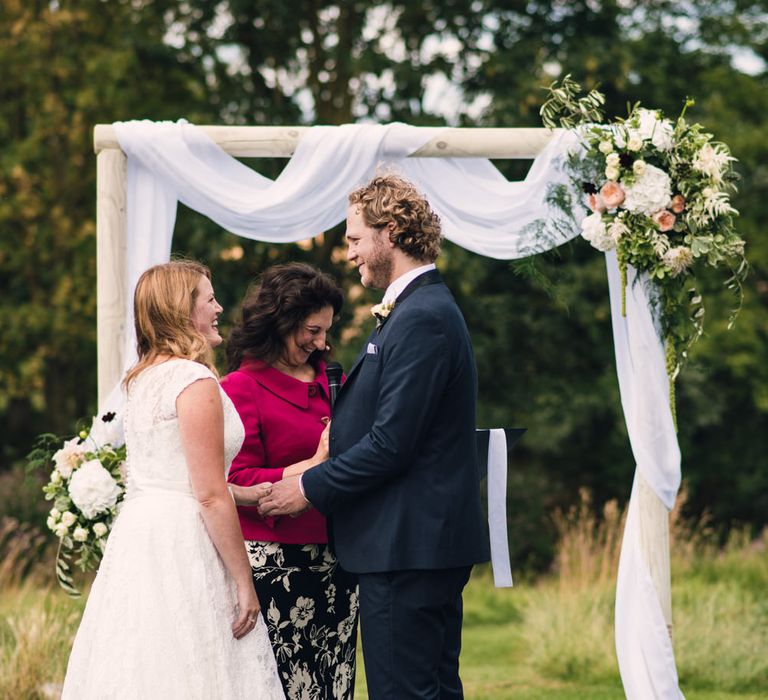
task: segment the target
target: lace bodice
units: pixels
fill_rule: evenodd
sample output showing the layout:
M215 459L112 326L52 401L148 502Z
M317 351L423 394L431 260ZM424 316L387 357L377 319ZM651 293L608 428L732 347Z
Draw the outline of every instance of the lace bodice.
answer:
M181 441L176 404L177 397L187 386L200 379L215 378L212 372L202 364L184 359L173 359L143 370L131 383L128 394L124 419L127 453L127 497L148 489L163 489L192 494L192 490ZM224 415L225 472L241 448L244 437L243 425L231 401L220 388Z

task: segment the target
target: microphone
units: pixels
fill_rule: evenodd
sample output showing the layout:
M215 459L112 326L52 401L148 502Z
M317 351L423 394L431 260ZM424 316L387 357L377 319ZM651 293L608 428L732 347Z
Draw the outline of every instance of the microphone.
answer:
M340 363L333 361L326 364L326 374L328 382L330 404L332 410L339 391L341 387L341 381L343 369Z

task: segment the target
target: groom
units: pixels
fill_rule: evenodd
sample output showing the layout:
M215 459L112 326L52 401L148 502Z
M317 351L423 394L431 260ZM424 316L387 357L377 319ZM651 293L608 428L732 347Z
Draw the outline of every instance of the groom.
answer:
M328 517L331 539L342 568L359 574L362 643L370 699L463 698L459 669L462 616L462 592L474 564L488 559L487 538L481 512L475 440L476 372L470 339L462 315L434 265L441 241L440 220L413 184L392 175L377 177L350 195L347 222L348 259L357 266L365 287L386 288L383 303L376 306L377 325L348 375L335 404L330 439L330 459L301 475L278 482L260 504L262 515L292 514L312 505Z

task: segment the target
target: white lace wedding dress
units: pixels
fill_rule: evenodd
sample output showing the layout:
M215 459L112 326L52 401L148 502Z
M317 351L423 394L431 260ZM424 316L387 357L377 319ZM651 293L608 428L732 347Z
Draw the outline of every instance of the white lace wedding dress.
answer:
M126 499L114 525L73 646L63 690L62 700L153 699L247 700L284 698L266 627L261 615L255 629L238 641L230 632L236 604L235 587L210 539L192 490L182 449L175 404L178 394L195 380L214 376L205 366L187 360L176 359L145 369L132 383L126 405L125 420L128 478ZM225 462L228 469L244 438L243 426L229 398L221 391L225 428Z

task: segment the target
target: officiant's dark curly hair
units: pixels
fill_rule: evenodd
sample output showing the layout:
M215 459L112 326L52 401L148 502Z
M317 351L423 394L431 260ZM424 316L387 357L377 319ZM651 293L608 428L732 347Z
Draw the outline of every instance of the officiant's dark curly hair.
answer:
M379 230L391 223L395 225L389 234L389 239L412 258L428 263L435 261L439 254L441 241L441 227L440 218L431 208L425 197L412 183L397 175L387 174L374 177L368 184L353 191L349 196L349 205L359 205L365 224Z
M343 301L343 292L333 277L308 264L298 263L274 265L263 272L257 286L248 292L242 306L242 318L230 333L227 344L227 357L228 371L237 370L244 358L257 359L271 365L281 357L287 339L300 328L308 316L330 306L335 316L340 312ZM314 365L328 353L316 351L309 358L310 364Z

